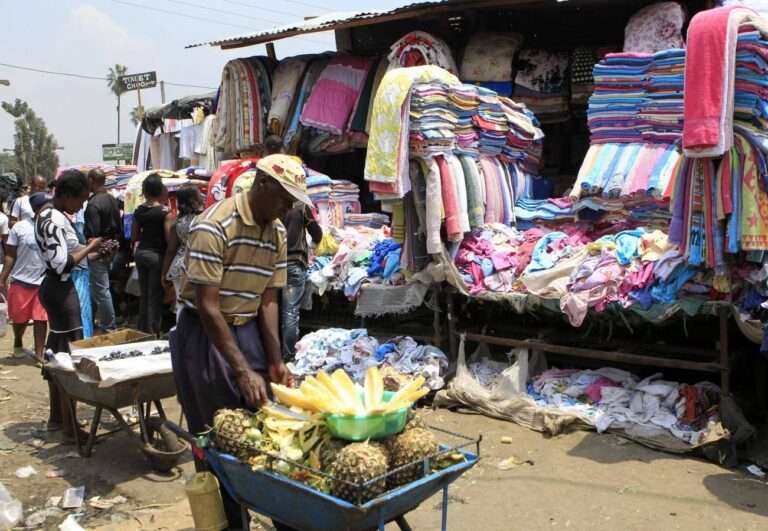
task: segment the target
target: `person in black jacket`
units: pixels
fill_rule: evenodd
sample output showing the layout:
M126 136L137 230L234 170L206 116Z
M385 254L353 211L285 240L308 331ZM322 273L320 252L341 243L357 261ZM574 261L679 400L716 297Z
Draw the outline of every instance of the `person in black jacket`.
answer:
M320 242L323 234L322 229L314 218L310 209L303 205L293 207L285 216L283 222L287 231L287 283L282 292L281 317L282 346L284 359L289 360L294 357L295 345L299 338L300 309L305 289L308 253L307 232L315 244Z
M120 209L117 199L107 192L105 186L106 176L101 170L95 169L88 172L88 179L92 194L88 202L85 212L85 239L101 238L106 242L110 242L109 251L95 260L89 261L90 275L90 289L91 297L96 306L95 316L100 330L108 333L116 328L115 310L110 289L110 267L114 253L119 246L119 242L122 238L123 229Z

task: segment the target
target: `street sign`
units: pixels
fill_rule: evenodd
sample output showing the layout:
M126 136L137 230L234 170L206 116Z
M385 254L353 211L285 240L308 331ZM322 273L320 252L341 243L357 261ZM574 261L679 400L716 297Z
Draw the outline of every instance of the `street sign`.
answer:
M133 143L122 143L118 144L102 144L102 161L132 161L134 145Z
M130 91L151 88L155 87L157 84L157 80L156 71L143 73L126 75L118 77L120 82L126 91Z

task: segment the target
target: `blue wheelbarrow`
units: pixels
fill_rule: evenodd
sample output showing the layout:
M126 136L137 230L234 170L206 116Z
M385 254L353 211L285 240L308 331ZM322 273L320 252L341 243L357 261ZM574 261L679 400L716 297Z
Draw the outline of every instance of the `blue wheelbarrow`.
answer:
M242 506L245 521L250 510L302 531L353 531L384 530L387 523L394 522L404 531L411 531L404 515L418 507L421 503L442 490L442 511L441 530L447 530L448 486L478 462L481 438L474 439L436 428L429 428L439 434L448 434L463 441L457 445L441 445L436 454L390 471L365 483L345 483L361 492L371 484L384 480L390 475L412 466L422 466L426 474L420 479L384 493L364 503L352 503L325 493L273 471L273 464L282 461L293 466L334 481L343 481L298 463L266 454L268 461L265 468L257 470L239 461L233 456L209 447L202 449L206 461L230 496ZM440 470L432 470L432 463L446 454L463 454L463 460ZM473 445L475 453L464 450Z

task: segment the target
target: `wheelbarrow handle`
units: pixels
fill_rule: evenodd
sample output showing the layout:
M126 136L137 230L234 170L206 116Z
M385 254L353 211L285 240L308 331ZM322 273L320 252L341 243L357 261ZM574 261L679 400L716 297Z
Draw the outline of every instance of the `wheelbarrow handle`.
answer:
M190 433L185 430L178 425L173 422L168 420L163 420L164 425L179 437L194 445L195 441L195 437Z

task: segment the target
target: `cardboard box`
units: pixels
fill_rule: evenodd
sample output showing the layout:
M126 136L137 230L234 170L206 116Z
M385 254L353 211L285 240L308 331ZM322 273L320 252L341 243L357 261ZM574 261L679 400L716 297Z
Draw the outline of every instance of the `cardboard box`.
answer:
M141 331L130 329L121 329L110 333L81 340L69 343L71 351L89 348L118 345L150 340L155 339L152 335Z

